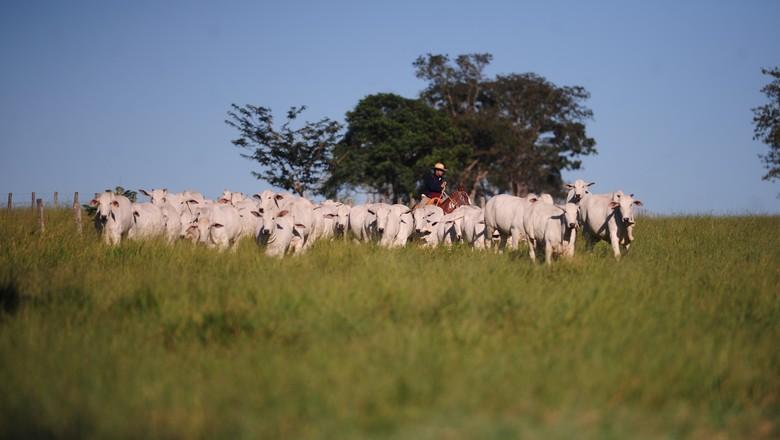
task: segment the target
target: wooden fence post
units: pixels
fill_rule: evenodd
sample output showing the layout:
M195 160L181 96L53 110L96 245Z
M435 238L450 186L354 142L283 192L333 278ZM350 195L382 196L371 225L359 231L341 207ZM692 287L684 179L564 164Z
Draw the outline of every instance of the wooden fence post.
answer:
M39 198L36 201L37 206L39 215L39 230L42 234L45 230L44 217L44 211L43 200Z
M79 205L79 201L78 192L74 192L73 201L73 207L76 225L77 232L80 236L82 233L82 217L81 206Z
M9 192L8 195L7 203L7 207L9 210L12 209L13 205L13 193Z
M56 209L58 206L58 192L56 191L54 192L53 193L53 205Z
M36 204L36 194L37 193L33 192L31 194L31 210L34 212Z

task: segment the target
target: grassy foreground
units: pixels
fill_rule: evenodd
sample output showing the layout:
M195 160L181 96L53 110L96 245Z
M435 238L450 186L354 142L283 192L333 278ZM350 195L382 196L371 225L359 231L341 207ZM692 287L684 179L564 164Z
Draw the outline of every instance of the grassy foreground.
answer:
M304 257L269 261L248 241L234 254L221 254L181 242L171 248L159 243L127 243L114 250L102 245L88 226L82 239L76 236L69 211L50 212L46 234L36 234L32 215L24 210L0 212L0 438L71 437L143 438L147 437L514 438L776 437L780 436L780 217L639 219L633 252L617 264L603 243L591 255L579 249L574 261L548 267L530 265L526 255L480 253L464 248L431 251L414 248L393 251L343 243L322 243Z

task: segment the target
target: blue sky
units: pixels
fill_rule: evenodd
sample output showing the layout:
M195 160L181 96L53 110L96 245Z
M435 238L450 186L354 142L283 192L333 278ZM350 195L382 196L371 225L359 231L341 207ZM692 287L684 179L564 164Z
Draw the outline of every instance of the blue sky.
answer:
M0 193L94 192L119 184L131 188L167 187L175 191L193 187L212 197L226 188L253 193L268 186L250 175L256 164L243 158L229 142L236 134L223 122L230 103L268 105L280 116L289 106L307 104L306 119L342 118L364 95L389 91L413 98L425 85L414 77L411 61L423 53L492 52L495 58L487 73L535 72L560 85L582 85L592 93L588 104L596 116L587 126L600 154L584 159L584 170L564 174L568 179L585 178L596 181L598 193L621 189L640 197L651 212L663 213L780 213L780 184L761 181L764 171L757 156L769 147L752 140L752 108L766 102L759 90L768 80L759 69L780 64L780 1L674 1L404 2L145 2L4 2L0 9Z

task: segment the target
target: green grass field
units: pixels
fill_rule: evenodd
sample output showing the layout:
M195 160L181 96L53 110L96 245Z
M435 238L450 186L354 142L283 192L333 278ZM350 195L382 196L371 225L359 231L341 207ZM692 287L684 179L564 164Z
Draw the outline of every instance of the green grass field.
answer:
M579 249L574 260L547 267L530 263L525 252L512 255L474 252L466 248L427 250L413 248L391 251L364 245L321 243L303 257L267 260L252 242L243 243L237 253L220 253L188 244L126 243L114 249L101 245L91 227L77 238L69 211L49 212L46 234L37 234L29 210L0 213L0 437L248 438L633 438L688 437L777 438L780 434L780 217L738 217L639 218L633 251L617 264L603 242L591 254Z

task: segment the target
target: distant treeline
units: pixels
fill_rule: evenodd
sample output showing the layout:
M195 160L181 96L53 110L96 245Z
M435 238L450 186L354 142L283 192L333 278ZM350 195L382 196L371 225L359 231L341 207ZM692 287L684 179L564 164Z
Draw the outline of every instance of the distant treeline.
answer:
M378 93L363 97L346 116L346 126L327 118L292 129L292 122L305 110L304 106L291 108L283 125L275 128L270 109L262 106L233 104L226 123L239 131L240 136L231 143L246 150L244 156L257 162L263 167L253 175L276 186L302 194L306 191L333 197L354 190L374 192L392 200L413 198L424 173L436 162L445 162L450 171L449 180L463 186L473 197L504 192L522 195L530 191L560 194L562 190L562 171L581 168L580 156L596 153L595 140L587 134L585 124L594 114L585 104L590 95L581 86L559 86L534 73L512 73L489 77L483 72L493 58L489 53L459 55L452 60L448 55L432 54L418 57L413 64L416 76L428 83L418 98L412 99L389 93Z

